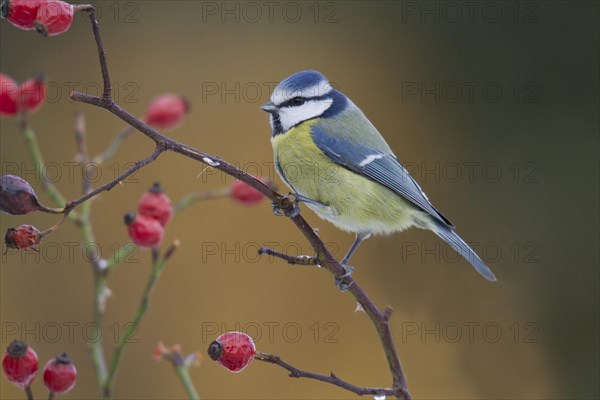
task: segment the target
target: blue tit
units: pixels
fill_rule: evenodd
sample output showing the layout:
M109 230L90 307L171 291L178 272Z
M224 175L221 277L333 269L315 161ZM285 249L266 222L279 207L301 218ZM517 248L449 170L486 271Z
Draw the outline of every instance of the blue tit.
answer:
M294 192L298 200L304 203L318 215L343 230L355 233L356 239L341 263L347 267L351 257L362 241L374 234L388 234L405 230L413 226L433 231L473 265L482 276L491 281L497 280L493 273L473 250L455 233L453 224L433 206L418 184L401 164L379 132L356 105L342 93L332 87L328 81L320 72L308 70L291 75L276 86L268 102L260 108L269 113L272 136L272 144L276 169L283 180Z

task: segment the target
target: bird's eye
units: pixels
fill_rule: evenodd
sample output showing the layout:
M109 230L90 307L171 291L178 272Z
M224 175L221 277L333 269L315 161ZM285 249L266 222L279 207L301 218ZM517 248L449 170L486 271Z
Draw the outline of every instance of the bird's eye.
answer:
M299 106L304 104L305 103L305 99L301 97L295 97L290 101L291 105L295 106Z

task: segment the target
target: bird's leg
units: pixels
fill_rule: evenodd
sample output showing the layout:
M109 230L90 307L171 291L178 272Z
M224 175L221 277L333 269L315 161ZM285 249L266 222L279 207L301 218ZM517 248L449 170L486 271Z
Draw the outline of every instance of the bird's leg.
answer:
M325 204L310 198L304 196L297 193L294 194L297 202L303 202L309 204L310 204L321 207L327 208L329 207Z
M352 256L362 242L367 239L371 236L371 232L366 232L362 233L358 233L356 234L356 238L354 242L343 259L342 258L341 264L347 266Z
M367 239L371 236L371 232L364 232L360 233L357 233L355 240L345 256L342 260L340 264L345 269L346 273L334 278L336 284L342 292L348 289L353 283L353 282L349 285L345 284L342 282L345 278L350 276L354 272L354 268L349 265L350 259L359 246L363 241Z

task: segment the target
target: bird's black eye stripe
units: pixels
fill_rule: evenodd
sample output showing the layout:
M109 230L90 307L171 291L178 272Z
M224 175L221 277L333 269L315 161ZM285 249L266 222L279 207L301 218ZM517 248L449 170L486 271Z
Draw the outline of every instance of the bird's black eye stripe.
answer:
M298 96L299 97L295 97L284 102L280 107L284 107L293 106L291 107L299 106L303 105L306 101L306 99L302 97Z

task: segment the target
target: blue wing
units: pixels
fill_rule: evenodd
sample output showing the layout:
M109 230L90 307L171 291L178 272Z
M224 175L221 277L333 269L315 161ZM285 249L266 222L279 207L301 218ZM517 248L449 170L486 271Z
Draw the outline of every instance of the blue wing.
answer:
M377 133L375 138L371 137L371 145L363 146L351 141L351 137L335 137L328 134L316 125L312 125L312 137L316 145L334 162L354 172L362 175L390 189L433 217L434 232L444 240L455 250L471 263L480 274L490 281L495 281L496 278L493 273L478 256L453 230L454 226L450 221L434 208L422 190L406 169L402 166Z
M314 142L332 161L368 178L390 189L449 228L455 227L451 222L432 206L424 192L391 152L385 151L372 147L358 145L344 138L331 136L316 125L314 125L311 132Z

